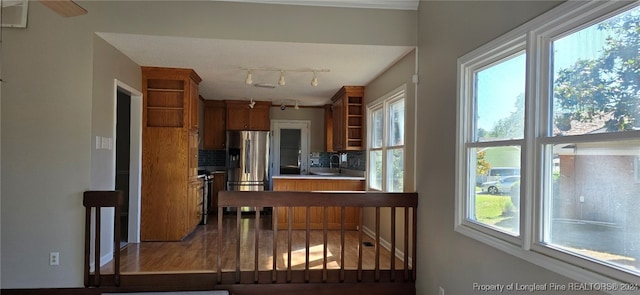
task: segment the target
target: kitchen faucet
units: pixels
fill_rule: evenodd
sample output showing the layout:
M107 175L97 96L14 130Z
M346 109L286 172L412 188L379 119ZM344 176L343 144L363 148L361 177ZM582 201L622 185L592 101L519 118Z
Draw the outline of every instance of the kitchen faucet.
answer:
M330 157L330 169L335 167L332 166L335 164L339 167L340 163L340 155L338 154L332 154ZM335 162L334 162L334 158L338 160Z

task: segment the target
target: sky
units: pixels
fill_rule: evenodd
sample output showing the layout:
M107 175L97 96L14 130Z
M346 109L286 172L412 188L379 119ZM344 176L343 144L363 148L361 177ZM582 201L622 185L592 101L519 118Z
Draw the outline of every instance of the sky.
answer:
M477 127L490 131L498 120L507 117L516 110L515 105L516 98L525 93L526 56L524 51L517 55L480 71L476 73L476 92L478 101L477 108ZM607 33L597 29L597 24L553 41L553 54L554 74L561 69L568 67L580 59L592 59L598 57L602 52Z

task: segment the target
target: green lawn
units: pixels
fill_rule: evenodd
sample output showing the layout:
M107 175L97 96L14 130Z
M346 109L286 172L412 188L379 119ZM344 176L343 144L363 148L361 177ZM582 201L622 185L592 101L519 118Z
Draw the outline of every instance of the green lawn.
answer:
M509 195L498 195L480 194L476 194L476 217L479 222L491 225L495 225L502 221L513 217L513 207Z

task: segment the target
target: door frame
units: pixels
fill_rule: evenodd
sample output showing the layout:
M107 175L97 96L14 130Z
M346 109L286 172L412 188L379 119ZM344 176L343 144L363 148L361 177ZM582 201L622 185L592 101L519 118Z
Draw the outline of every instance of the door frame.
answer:
M141 204L142 143L142 93L136 89L117 79L114 79L114 104L117 106L117 93L119 90L130 95L131 99L130 132L130 144L129 185L129 206L128 243L140 243ZM113 138L117 141L116 131L117 115L117 107L114 110L114 115ZM113 157L114 161L113 166L115 171L115 148ZM115 173L114 174L114 184L115 182Z
M311 120L271 120L271 129L273 133L271 137L271 168L270 166L271 176L276 176L280 175L279 167L275 167L280 164L280 129L297 129L301 130L301 174L308 174L310 145L310 135L309 135L311 124Z

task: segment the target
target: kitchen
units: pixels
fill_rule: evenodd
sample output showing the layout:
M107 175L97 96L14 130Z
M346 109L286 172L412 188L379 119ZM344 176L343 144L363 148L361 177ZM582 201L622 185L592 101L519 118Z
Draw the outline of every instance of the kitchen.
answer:
M298 159L286 165L275 165L273 161L263 166L264 172L258 181L266 184L262 187L256 186L248 190L271 190L315 191L322 190L342 191L365 190L366 154L353 142L362 143L363 134L351 133L352 137L333 130L326 127L327 123L337 126L332 117L338 107L329 105L318 107L311 106L279 105L263 101L249 100L235 100L217 101L203 100L201 96L196 99L183 99L194 94L194 88L186 87L181 91L170 91L161 87L152 87L151 83L159 83L161 77L175 77L183 73L185 85L194 85L198 77L195 71L180 69L143 67L144 88L150 101L155 101L157 92L162 93L162 102L169 101L168 96L178 92L185 102L196 102L199 107L197 114L199 124L195 124L192 108L196 104L186 105L182 108L169 108L169 110L187 113L179 124L183 124L189 128L175 128L176 121L167 120L167 116L146 116L146 128L153 132L163 129L191 134L189 142L189 167L197 167L199 175L213 175L211 186L205 185L199 186L213 192L209 195L202 191L201 196L211 196L206 203L200 201L200 205L208 205L207 214L187 208L187 214L197 215L190 222L183 222L151 215L146 220L154 220L148 232L162 232L176 224L189 224L182 227L180 233L169 235L145 235L145 214L145 204L143 199L143 220L142 241L190 241L194 228L203 223L202 216L208 215L210 222L214 220L216 191L228 189L234 185L233 178L226 176L237 170L245 170L247 165L239 160L246 157L248 150L243 150L244 146L256 146L255 142L266 142L264 134L262 138L239 138L239 130L229 130L227 118L253 118L253 129L263 129L256 134L275 126L290 127L285 122L303 122L302 126L308 128L314 136L308 136L304 154L302 151L302 131L298 133L293 146L283 141L269 140L275 146L281 145L281 149L273 149L271 154L281 154L284 163L285 155L276 151L294 150L296 155L308 155L308 172ZM348 112L344 112L345 120L362 123L364 115L363 87L341 87L329 101L336 102L347 101ZM160 147L164 154L151 157L161 159L158 163L167 163L167 157L179 158L185 153L171 152L161 143L151 146ZM158 207L157 197L146 205L155 206L161 214L176 211L176 200L169 200L170 206ZM358 211L348 210L346 229L355 230ZM327 142L351 143L353 150L337 152ZM286 212L277 211L278 218L271 227L285 228ZM304 207L294 212L293 228L301 229L304 222L294 217L304 215ZM145 185L158 192L163 184L150 179ZM197 166L192 163L193 147L200 145L204 148L198 148ZM146 112L167 111L157 104L150 108ZM224 149L204 149L217 141ZM288 174L291 164L299 165L294 175ZM339 224L335 221L329 221L331 229L339 228ZM246 122L231 128L244 129L250 123ZM312 228L320 228L320 221L312 221ZM195 129L204 134L194 140ZM258 161L269 160L269 153L262 152L264 159ZM147 169L157 174L160 169L155 167ZM318 148L321 152L309 151L309 147ZM170 128L157 128L169 122ZM157 136L163 143L166 136ZM169 173L174 173L175 166L171 166ZM359 126L348 126L360 130L364 130ZM273 185L268 180L269 174L273 179ZM149 151L143 147L143 156ZM243 214L243 218L252 218L247 214ZM143 198L145 184L143 173ZM142 243L131 248L143 247ZM192 221L199 217L197 224ZM271 172L266 171L266 167L271 168ZM279 170L272 167L282 166ZM148 120L159 120L152 123ZM293 129L282 128L289 131Z
M308 124L308 140L301 139L298 166L294 173L303 175L326 174L313 179L327 178L327 173L342 172L340 176L331 175L331 179L357 180L361 182L357 189L363 190L365 185L366 155L363 151L366 127L363 87L348 108L354 110L351 114L343 113L345 117L341 122L349 120L354 122L342 134L345 139L332 141L335 136L331 130L333 109L331 98L338 93L344 83L352 82L365 85L379 73L412 51L412 47L392 46L370 46L363 55L363 46L300 44L248 41L208 40L211 44L204 46L208 52L214 47L220 55L230 55L234 52L237 59L216 65L217 72L212 74L198 61L193 62L193 75L214 78L201 78L202 82L197 82L198 100L197 128L193 121L190 130L199 132L197 139L197 166L201 178L214 178L198 185L200 189L207 188L207 202L200 201L203 205L199 212L189 214L198 214L200 219L214 207L216 191L228 189L229 166L230 160L227 147L227 131L238 130L254 130L271 131L270 146L275 147L281 142L277 141L278 130L272 129L272 125L281 122L303 122ZM148 55L142 55L135 50L138 43L131 41L141 39L155 48L167 48L176 45L176 40L151 36L137 36L107 33L99 33L105 40L141 64L166 67L171 56L164 53L160 61L148 60ZM165 234L145 236L145 228L157 231L164 227L156 222L145 224L145 220L155 220L168 214L170 206L149 210L160 202L155 199L145 206L144 192L145 182L143 177L141 232L140 241L180 240L191 233L192 225L169 237ZM280 159L280 150L272 149L268 154L263 189L270 190L277 187L281 172L274 160ZM243 68L248 63L261 64L257 61L270 60L272 65L280 63L292 67L284 68ZM313 57L325 64L331 65L332 69L307 69L309 56ZM241 54L251 46L261 49L259 54ZM319 57L319 53L332 49L331 60ZM334 148L333 143L350 144L349 148L340 147ZM276 58L274 52L287 53L286 58ZM159 191L157 185L147 180L147 186ZM348 132L355 135L354 130L361 132L350 139L346 139ZM199 50L186 56L202 56ZM176 222L166 221L165 228ZM188 113L183 120L193 120ZM176 217L180 224L186 217ZM185 114L187 109L194 106L184 106ZM170 204L172 200L166 200L165 204ZM301 51L306 54L292 54ZM209 210L203 210L205 204ZM351 60L346 67L346 60ZM129 228L136 226L130 223Z

